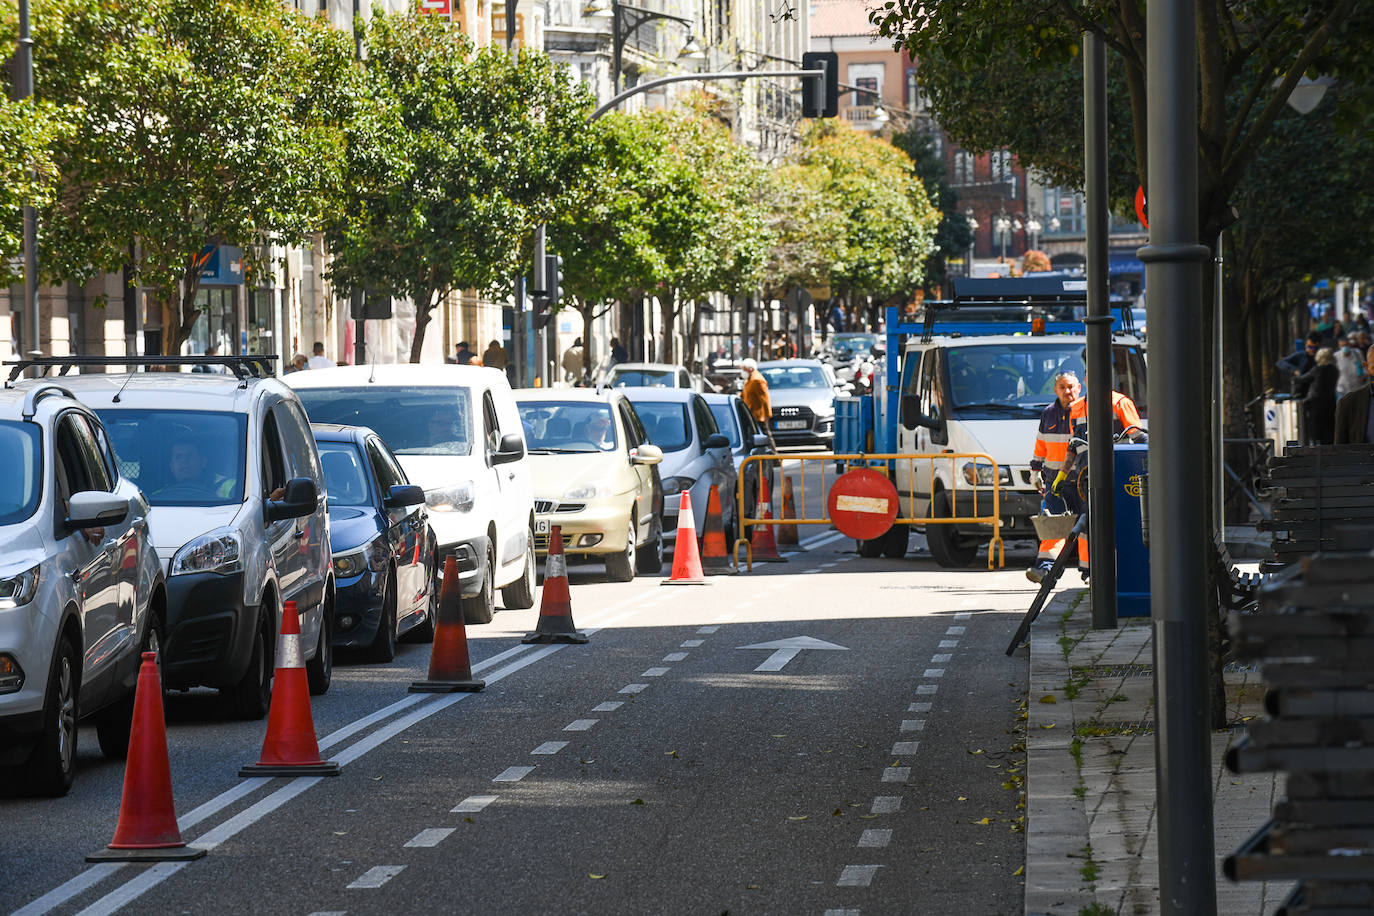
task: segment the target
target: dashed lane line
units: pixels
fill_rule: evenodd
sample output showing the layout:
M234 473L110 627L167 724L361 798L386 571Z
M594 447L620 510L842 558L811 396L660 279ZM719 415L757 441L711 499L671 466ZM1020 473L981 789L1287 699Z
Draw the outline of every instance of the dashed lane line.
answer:
M923 731L926 723L925 720L902 720L900 724L899 730L903 732L919 731Z
M920 741L906 741L904 742L898 742L894 743L891 753L895 756L908 755L916 753L919 747Z
M952 654L934 654L931 659L931 662L936 664L949 663L952 659Z
M939 643L938 648L956 648L958 645L958 640L941 640Z
M912 768L908 766L900 766L898 767L889 767L883 769L882 782L906 782L910 777Z
M929 702L916 702L909 705L908 710L910 712L930 712L933 704Z
M474 796L470 796L451 809L451 813L476 813L483 810L492 803L498 800L499 796L495 795L478 795Z
M946 631L946 635L957 636L965 634L967 628L963 626L951 626Z
M704 635L710 635L715 633L721 628L718 626L711 625L713 626L703 626L698 628L697 633Z
M640 693L648 687L648 684L635 683L627 685L617 692L619 693L632 695Z
M705 640L695 639L690 639L681 643L681 648L696 648L702 646Z
M317 911L307 915L310 916L346 916L346 911Z
M840 877L836 883L837 886L862 887L868 887L871 883L881 865L849 865L843 867Z
M622 706L624 702L618 701L607 701L599 704L591 710L594 712L613 712Z
M405 869L406 865L384 865L373 867L345 887L349 889L371 889L380 888Z
M835 909L833 908L824 910L823 916L860 916L860 909Z
M512 766L505 769L492 780L494 782L517 782L521 780L536 768L533 766Z
M667 662L679 662L684 660L688 657L688 653L684 652L675 652L665 655L662 661Z
M596 725L600 721L597 719L578 719L565 726L563 731L587 731ZM600 705L596 711L601 711ZM620 704L613 704L618 707ZM602 707L608 704L601 704Z
M872 814L885 814L896 813L901 809L902 801L902 796L876 796L873 801L871 811Z
M936 693L938 689L938 685L923 684L918 686L916 690L917 695L932 695Z
M549 741L541 744L530 752L533 755L553 755L558 753L567 746L569 742L565 741Z
M863 829L857 845L861 848L882 848L888 846L894 830L885 828Z
M671 669L667 667L652 667L641 673L640 677L660 677L668 673Z
M428 828L420 832L410 840L405 843L403 848L431 848L436 846L454 832L456 828L449 827L441 828Z
M930 678L939 678L943 677L945 670L941 668L927 668L923 673L923 677Z

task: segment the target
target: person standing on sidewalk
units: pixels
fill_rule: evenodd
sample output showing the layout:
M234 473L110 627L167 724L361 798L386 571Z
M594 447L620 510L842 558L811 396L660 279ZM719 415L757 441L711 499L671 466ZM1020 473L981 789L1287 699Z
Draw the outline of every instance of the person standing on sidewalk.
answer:
M1366 353L1365 378L1367 383L1346 394L1337 404L1335 415L1335 432L1334 441L1336 445L1349 444L1374 443L1374 411L1370 408L1374 399L1374 346Z
M1056 399L1042 413L1030 464L1036 486L1042 496L1042 507L1045 514L1060 515L1069 511L1062 497L1046 486L1046 476L1055 481L1064 467L1072 431L1071 407L1078 398L1081 388L1078 378L1072 371L1064 371L1056 375L1054 385ZM1031 582L1040 583L1049 571L1064 544L1063 538L1040 540L1035 565L1026 570L1026 576ZM1080 559L1086 564L1086 539L1079 538Z
M772 432L772 414L768 383L757 367L757 362L752 358L746 358L741 363L741 368L744 373L745 382L741 396L756 421L769 439L772 450L777 451Z

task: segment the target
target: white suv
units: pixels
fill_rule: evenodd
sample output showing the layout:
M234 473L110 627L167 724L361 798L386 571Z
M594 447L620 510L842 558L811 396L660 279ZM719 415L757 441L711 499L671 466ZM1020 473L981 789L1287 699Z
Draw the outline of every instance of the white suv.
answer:
M95 716L100 745L107 757L127 754L135 685L142 652L160 649L167 601L164 578L148 536L148 506L137 487L120 472L99 419L63 388L51 383L25 383L21 388L0 390L0 608L0 766L22 766L30 788L42 794L64 795L74 781L79 718Z
M285 376L288 384L295 388L313 422L369 427L380 435L396 455L409 479L423 488L439 548L439 568L447 555L456 556L466 623L490 623L495 609L495 589L500 588L504 607L521 609L533 607L536 569L533 494L522 426L512 392L503 373L493 368L444 365L392 364L302 371Z
M311 693L325 693L332 677L332 633L335 591L320 459L304 411L291 390L277 379L257 377L258 363L225 358L237 375L155 372L67 377L63 381L97 412L109 433L123 474L138 484L151 504L150 534L166 573L168 596L164 682L170 689L203 685L219 688L238 717L261 718L269 708L275 646L284 601L297 602Z

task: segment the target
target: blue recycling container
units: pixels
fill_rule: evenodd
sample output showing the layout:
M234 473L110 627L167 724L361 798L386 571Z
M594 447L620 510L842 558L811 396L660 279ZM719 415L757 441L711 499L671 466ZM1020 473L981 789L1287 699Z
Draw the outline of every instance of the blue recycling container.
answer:
M1140 494L1143 479L1146 474L1148 444L1123 443L1114 445L1114 499L1117 582L1118 595L1117 610L1118 617L1147 617L1151 615L1149 552L1142 535Z

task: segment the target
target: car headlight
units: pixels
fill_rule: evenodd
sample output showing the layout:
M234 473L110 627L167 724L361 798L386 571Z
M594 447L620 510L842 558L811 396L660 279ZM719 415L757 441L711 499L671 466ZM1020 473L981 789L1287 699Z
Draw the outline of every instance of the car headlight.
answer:
M222 529L204 534L190 541L177 551L171 563L170 575L207 572L226 574L241 570L241 545L238 534L230 529Z
M610 487L603 485L588 484L568 490L563 496L563 501L572 501L605 498L612 497L613 493Z
M0 578L0 608L9 609L25 605L34 597L39 575L39 566L30 569L7 578Z
M675 495L691 488L696 481L692 478L677 476L672 477L664 478L662 482L663 491L665 496Z
M472 481L466 481L451 487L441 488L425 491L425 498L427 506L435 512L467 512L473 508L475 499L474 494L474 485Z
M361 573L369 567L369 559L367 550L361 549L333 556L332 560L337 577L350 578Z
M978 463L968 462L963 465L962 470L965 481L971 485L991 486L998 477L1005 483L1009 483L1010 479L1008 469L1002 468L999 473L994 473L994 466L986 463Z

